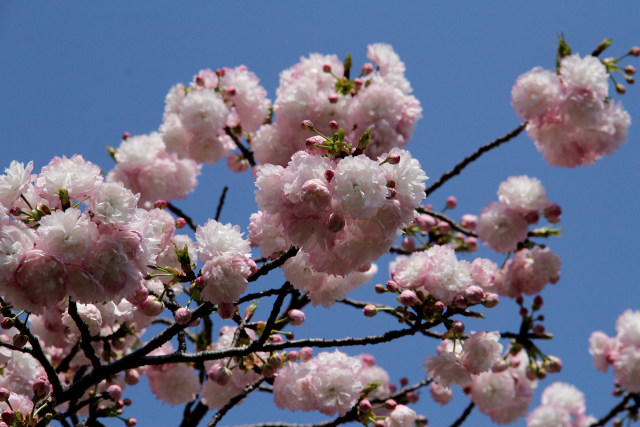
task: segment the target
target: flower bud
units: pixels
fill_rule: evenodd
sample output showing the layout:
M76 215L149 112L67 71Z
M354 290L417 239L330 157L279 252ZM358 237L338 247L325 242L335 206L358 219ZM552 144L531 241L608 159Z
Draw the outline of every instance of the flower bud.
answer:
M130 132L124 132L122 136L123 141L124 140L126 140L131 136Z
M408 307L412 306L418 303L419 301L417 297L415 292L411 290L405 290L398 296L398 300L403 306Z
M10 392L7 388L1 387L0 390L0 402L6 402L10 396Z
M469 252L475 252L478 248L478 240L474 237L470 236L472 237L466 237L464 241L466 245L468 253Z
M523 216L528 225L535 224L539 221L539 213L536 211L531 211L527 213Z
M631 65L628 65L624 67L624 72L629 75L633 75L636 73L636 69L635 67Z
M156 200L154 204L154 207L158 209L166 209L168 204L166 200L159 199L161 200Z
M615 87L618 94L622 95L626 93L626 89L625 86L619 83L617 83Z
M137 425L137 419L133 417L131 417L126 420L125 425L128 427L133 427Z
M115 401L119 401L122 396L123 392L122 388L118 385L116 384L112 384L107 388L107 392L111 398Z
M399 154L395 154L389 154L386 160L387 160L388 163L394 165L399 163L401 159Z
M540 295L536 295L534 298L532 306L533 309L537 310L541 307L542 307L544 301L542 297Z
M334 132L338 131L339 127L338 128L338 123L334 120L333 120L329 122L329 128Z
M455 334L459 335L464 333L465 327L465 325L460 321L456 321L452 322L450 330L451 331Z
M291 362L295 362L297 361L299 356L299 352L295 350L294 350L287 353L287 360Z
M300 349L299 353L299 357L300 361L305 362L309 361L313 356L313 349L310 347L304 347Z
M226 68L223 67L216 70L216 75L219 77L223 77L226 73Z
M324 73L330 73L332 69L330 65L328 64L324 64L322 68Z
M15 322L14 318L10 317L4 317L0 323L1 328L7 330L12 328L15 324Z
M386 409L390 410L394 410L396 408L397 404L397 403L395 400L391 399L387 399L384 403Z
M40 398L50 393L52 387L47 377L45 376L40 376L34 381L33 386L33 391L36 397Z
M144 283L140 282L134 291L129 295L125 299L134 305L140 305L145 302L145 301L149 295L149 290Z
M425 214L421 214L418 218L415 219L415 222L421 231L426 233L436 226L437 222L435 218L429 215Z
M374 317L377 313L377 309L375 305L372 304L368 304L364 306L363 311L363 312L366 317Z
M461 308L465 308L468 306L468 302L464 296L465 295L459 294L454 296L453 301L451 304L454 307Z
M415 391L410 391L406 393L406 397L409 403L417 403L419 400L419 394Z
M291 324L293 326L298 326L303 324L305 320L305 313L302 311L297 309L293 309L288 312L288 316Z
M450 224L444 221L441 220L437 222L436 226L439 228L440 232L440 233L445 234L449 233L451 231L451 227Z
M189 323L191 320L192 313L189 309L182 307L180 307L175 313L175 319L177 323L181 325L185 325Z
M449 196L446 200L446 208L449 209L454 209L457 205L457 200L455 196Z
M561 359L555 356L551 355L549 355L545 364L547 372L552 373L557 373L561 371L562 369L562 363Z
M175 222L175 225L176 229L180 229L184 228L187 224L186 220L183 218L177 218Z
M403 250L408 251L406 252L411 252L415 250L416 246L415 240L410 236L406 236L404 237L403 237L401 245Z
M367 75L371 74L374 70L374 68L373 64L369 63L365 63L362 67L361 72L362 75Z
M474 285L470 285L472 286L467 287L464 292L464 296L468 302L472 304L476 304L481 303L484 299L484 290L480 286Z
M640 56L640 47L638 46L634 46L629 50L629 54L632 56L636 57Z
M236 88L234 87L227 87L225 91L226 95L230 96L235 96L237 92Z
M232 317L234 312L234 305L231 303L222 303L218 305L218 315L223 319L228 319Z
M544 334L545 333L545 329L544 325L540 324L536 324L533 329L533 332L534 334L539 336Z
M338 98L337 94L333 94L328 95L328 99L329 103L334 104L336 104L338 102Z
M164 306L163 302L159 301L153 296L149 295L144 302L140 305L138 307L143 314L153 317L159 315L164 310Z
M130 369L125 372L125 374L124 379L126 384L129 385L135 385L139 382L140 378L140 372L136 369Z
M0 415L0 419L1 417L2 421L9 425L12 425L16 420L16 416L14 412L10 410L4 410Z
M488 308L492 308L499 304L499 295L494 293L489 293L485 298L483 305Z
M17 334L13 336L12 341L13 345L17 347L22 348L28 341L28 337L25 335L21 334Z
M331 181L335 175L335 171L331 169L326 169L328 170L325 170L324 176L327 181L327 182L331 182Z
M227 367L222 364L215 364L208 370L207 374L210 379L219 385L223 385L227 384L232 374L232 373Z
M309 120L303 120L301 123L301 128L304 130L311 130L314 128L313 123Z
M461 219L460 224L464 227L470 230L475 230L475 229L477 225L477 215L466 214L461 217Z
M543 211L545 216L550 223L554 223L554 224L559 222L561 218L562 210L560 205L553 203L549 205Z
M395 292L398 290L399 286L395 281L391 280L390 280L386 282L386 286L387 290L391 292Z
M339 232L340 231L344 228L346 223L345 220L344 216L339 213L335 212L332 212L329 217L328 223L327 226L329 230L335 233Z

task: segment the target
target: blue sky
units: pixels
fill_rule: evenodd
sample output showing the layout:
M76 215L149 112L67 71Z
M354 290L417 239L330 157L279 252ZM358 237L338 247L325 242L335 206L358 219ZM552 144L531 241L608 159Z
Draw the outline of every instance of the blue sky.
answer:
M510 105L510 89L518 75L535 66L553 67L558 32L563 32L576 53L588 54L605 36L615 39L610 55L620 54L640 42L638 2L383 2L236 1L232 2L111 2L1 2L0 7L0 139L3 168L13 159L35 162L37 171L54 156L79 153L108 171L113 165L103 146L118 145L123 131L139 134L155 131L160 124L166 91L175 83L188 81L199 69L245 64L257 75L273 100L280 72L311 52L354 56L354 64L363 64L367 43L391 43L405 63L415 96L422 102L423 116L408 147L433 180L476 148L516 127L520 122ZM564 263L560 283L545 290L545 326L557 336L541 348L564 359L564 371L539 384L533 407L539 403L539 393L553 381L567 381L586 391L588 412L600 417L615 403L610 394L613 375L596 372L587 351L589 332L599 329L613 336L615 319L627 308L639 309L638 279L640 270L635 253L638 235L640 135L632 124L627 145L591 167L561 170L547 165L525 134L486 156L429 198L439 208L449 194L457 196L460 205L451 216L477 212L495 198L498 184L511 175L537 176L545 185L551 200L563 205L563 237L549 242ZM230 174L222 164L204 167L195 195L177 203L202 224L213 215L222 186L231 186L221 220L247 226L250 213L255 210L251 176ZM435 341L407 339L386 347L350 349L351 354L373 352L395 381L406 375L413 383L423 378L422 362L427 354L434 354ZM362 335L389 324L341 309L334 312L320 309L308 312L309 329L297 334ZM229 412L223 425L267 421L310 422L324 417L270 410L268 396L262 395ZM129 413L142 421L139 425L176 425L182 409L158 404L138 387L124 393L135 400ZM425 393L414 408L428 418L433 426L449 425L467 403L464 397L442 410ZM506 300L473 328L516 331L517 307ZM640 116L640 92L631 86L622 101L634 120ZM358 299L373 298L372 283L355 292ZM475 412L468 425L488 425L488 418ZM387 274L387 258L379 263L380 271Z

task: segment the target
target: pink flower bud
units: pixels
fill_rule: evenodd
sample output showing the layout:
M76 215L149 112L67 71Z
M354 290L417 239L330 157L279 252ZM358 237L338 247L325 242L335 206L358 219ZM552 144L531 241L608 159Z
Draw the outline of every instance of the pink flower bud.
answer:
M284 341L283 337L279 334L274 334L269 337L269 341L275 343L280 343Z
M282 366L283 360L282 356L279 354L274 354L267 359L267 363L275 370L277 370Z
M215 364L208 370L207 374L210 379L219 385L223 385L227 384L232 374L232 373L227 367L222 364Z
M476 238L474 237L468 237L464 239L468 252L475 252L478 248L478 242Z
M404 290L397 298L400 303L404 306L409 307L414 305L418 303L419 301L417 297L415 292L411 290Z
M21 213L21 209L18 207L12 207L9 211L11 215L15 217L15 216L19 216Z
M194 284L195 286L201 289L204 288L205 282L204 277L200 276L199 277L198 276L194 282Z
M125 374L124 379L126 384L131 385L135 385L139 382L140 378L140 372L136 369L130 369L125 372Z
M133 417L131 417L127 419L125 423L127 427L133 427L137 425L137 419Z
M216 70L216 75L219 77L221 77L225 75L226 73L226 68L223 67Z
M466 214L461 217L461 219L460 224L464 227L470 230L475 230L475 229L477 225L477 215Z
M457 205L457 200L455 196L449 196L446 200L446 208L449 209L454 209Z
M25 335L21 334L17 334L13 336L12 341L13 345L20 348L24 346L28 341L28 337Z
M327 181L327 182L331 182L331 181L335 175L335 171L331 169L326 169L324 175L324 176Z
M468 306L468 302L464 296L465 295L459 294L455 296L451 304L454 307L461 308L465 308Z
M107 392L111 398L115 401L116 401L120 400L121 396L122 396L123 392L122 388L118 385L116 384L112 384L107 388Z
M419 395L418 393L414 391L411 391L406 393L406 397L409 403L417 403L419 400Z
M633 75L636 73L636 69L635 67L631 65L628 65L624 67L624 69L625 73L629 75Z
M307 151L312 151L316 149L316 147L321 145L325 142L324 138L318 135L315 135L306 139L305 144Z
M33 391L36 397L40 398L50 393L52 387L47 377L45 376L40 376L34 381L33 386Z
M125 299L134 305L139 305L145 302L149 294L149 289L143 284L145 283L140 282L132 294L128 295Z
M301 362L308 362L313 356L313 349L310 347L304 347L300 349L299 354L299 358Z
M441 312L443 312L444 311L446 307L444 303L441 301L437 301L434 305L434 311Z
M465 325L460 321L455 321L453 322L452 322L450 330L455 334L461 335L460 334L464 333L465 327Z
M483 305L488 308L492 308L499 304L499 295L494 293L489 293L486 297L484 301Z
M521 307L519 311L520 316L527 316L528 314L528 309L524 307Z
M262 376L263 376L266 378L273 378L275 375L276 371L271 366L267 365L263 365L261 371Z
M409 379L406 377L401 377L399 381L400 385L403 387L407 386L409 382Z
M124 140L126 140L132 135L128 132L124 132L122 136L123 141Z
M1 420L6 423L11 426L16 420L16 416L14 412L10 410L5 410L0 415Z
M335 212L332 212L329 217L328 223L327 226L329 230L335 233L339 232L340 231L344 228L346 223L345 220L344 216L339 213Z
M366 317L374 317L377 313L378 310L377 309L375 305L371 304L364 305L363 312Z
M543 298L539 295L537 295L534 297L533 304L533 308L537 310L538 309L542 306L544 302Z
M0 323L1 328L7 330L12 328L15 324L15 322L14 318L8 317L4 317Z
M371 74L374 70L374 68L373 64L369 63L364 63L361 70L362 75L367 75Z
M394 165L399 163L401 159L399 154L389 154L386 160L389 162L387 163Z
M622 95L626 93L626 89L623 84L617 83L615 87L618 94Z
M154 206L155 208L160 209L166 209L167 207L167 201L165 200L160 199L160 200L155 201Z
M421 214L418 218L415 219L415 222L421 231L426 233L436 226L437 222L435 218L429 215L425 214Z
M328 64L324 64L322 68L324 73L330 73L332 69L330 65Z
M247 159L240 153L232 153L227 156L227 161L226 159L227 166L231 171L236 173L240 173L244 172L248 170L250 165Z
M476 304L481 303L484 299L484 290L480 286L472 285L465 289L464 296L468 302L472 304Z
M235 96L237 91L235 87L227 87L225 91L228 96Z
M303 120L301 123L301 128L304 130L311 130L314 128L313 123L309 120Z
M218 305L218 315L223 319L228 319L232 317L233 315L234 309L234 305L231 303L222 303Z
M299 356L299 352L294 350L287 353L287 360L291 362L295 362L297 361Z
M362 79L358 78L355 78L353 81L354 84L356 89L360 89L364 83Z
M415 240L410 236L406 236L404 237L403 237L401 245L403 250L408 251L406 252L411 252L415 250L416 246Z
M442 234L446 234L450 232L451 230L451 226L446 222L441 220L437 222L437 226Z
M390 410L394 410L396 408L397 404L397 403L395 400L391 399L387 399L384 403L386 409Z
M560 205L553 203L549 205L543 210L544 214L547 219L547 221L554 224L559 222L561 218L562 210Z
M298 326L303 324L305 320L305 313L302 311L297 309L293 309L288 312L288 316L290 320L291 325L294 326Z
M10 391L6 388L2 387L0 389L0 402L6 402L8 399L10 395Z
M389 280L388 282L387 280L386 286L387 290L391 292L395 292L398 290L399 286L395 281L391 280Z
M390 383L388 387L389 387L389 390L391 394L394 394L397 390L397 386L395 384L391 383Z
M153 296L149 295L144 302L140 305L138 307L143 314L153 317L159 315L164 309L164 304L160 301L159 301Z
M366 399L364 399L360 401L358 405L358 410L361 412L367 412L371 411L372 407L372 405L370 401Z
M175 319L177 323L181 325L185 325L189 323L191 320L192 313L189 309L182 307L180 307L175 313Z
M634 46L629 50L629 54L632 56L636 57L640 56L640 47L638 46Z
M336 104L338 102L338 98L337 94L333 94L328 95L328 99L329 103L334 104Z
M549 373L557 373L561 371L562 369L562 363L561 359L555 356L551 355L549 355L547 360L546 363L546 368Z
M525 221L529 224L536 224L539 220L539 213L536 211L529 211L531 212L527 212L524 216Z
M339 129L338 124L335 120L333 120L329 122L329 128L334 132L335 132Z
M203 87L205 85L205 81L203 77L198 75L199 76L195 76L195 85Z
M542 335L545 333L545 329L544 325L540 324L536 324L533 329L534 334L537 335Z
M180 229L184 228L187 224L186 220L183 218L177 218L175 222L175 225L176 229Z

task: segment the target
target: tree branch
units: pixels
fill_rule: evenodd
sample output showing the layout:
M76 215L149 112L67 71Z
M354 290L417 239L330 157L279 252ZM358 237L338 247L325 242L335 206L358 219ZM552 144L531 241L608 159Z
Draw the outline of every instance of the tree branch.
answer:
M242 392L234 396L217 412L209 423L207 427L215 427L222 418L232 408L236 405L249 394L260 386L260 385L266 378L262 377L250 384L245 387Z
M185 219L186 222L193 231L196 231L197 226L190 216L189 216L176 206L169 202L167 202L167 207L172 213L181 218Z
M475 405L472 401L465 409L461 415L454 422L450 427L459 427L466 419L469 416Z
M435 182L428 187L425 191L427 197L451 178L459 174L468 165L479 158L483 154L503 144L518 136L525 128L527 123L522 123L516 128L507 134L477 149L475 152L468 156L459 163L451 170L445 173Z
M235 144L242 153L247 160L251 166L257 166L252 151L244 146L243 146L241 142L227 125L225 128L225 133L233 140Z
M221 213L221 211L225 201L227 190L228 192L228 186L224 186L221 194L219 200L214 220L218 221Z
M78 328L81 336L80 341L80 345L85 355L90 361L95 371L102 366L101 365L100 361L91 343L93 341L88 327L78 314L76 302L69 299L68 306L68 312Z
M297 254L299 249L293 246L291 246L286 252L282 253L279 257L272 261L267 262L260 267L255 273L248 277L248 281L252 282L258 279L259 276L266 275L270 271L277 268L281 266L289 259L293 257Z

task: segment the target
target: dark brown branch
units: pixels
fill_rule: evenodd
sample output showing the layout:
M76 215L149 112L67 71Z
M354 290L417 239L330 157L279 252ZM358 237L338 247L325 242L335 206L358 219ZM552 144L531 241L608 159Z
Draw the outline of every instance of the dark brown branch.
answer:
M477 149L475 152L468 156L459 163L451 170L445 173L435 182L428 187L425 191L427 197L450 179L455 176L461 173L462 170L471 163L479 158L483 154L505 143L518 136L525 128L527 123L526 122L519 125L519 126L507 134Z
M244 295L246 296L241 297L235 305L239 305L249 301L259 299L268 296L276 295L280 295L283 291L282 289L270 289L265 291L249 294ZM286 291L288 293L294 293L297 291L292 288Z
M291 284L289 282L285 282L281 289L281 292L274 303L268 319L265 326L263 331L258 340L252 342L249 348L258 348L262 346L267 340L269 338L270 334L274 327L284 301L286 296L292 288Z
M161 324L169 326L170 326L177 322L175 322L170 320L171 319L163 318L157 318L152 321L152 324ZM193 332L186 329L183 331L187 337L191 342L195 342L196 338L196 336Z
M92 339L89 329L85 322L81 318L78 313L75 301L69 300L68 307L68 312L78 328L81 336L80 341L80 345L85 355L90 361L95 371L102 366L101 365L100 361L91 343Z
M470 414L474 407L475 406L473 402L471 402L465 409L461 415L454 422L450 427L459 427L466 419Z
M209 423L207 427L215 427L228 411L236 405L249 394L253 391L260 386L260 385L265 379L263 376L254 382L248 385L238 394L234 396L217 412Z
M450 218L443 214L429 209L418 208L417 210L418 212L427 214L443 221L449 224L451 228L464 234L470 236L474 237L478 237L477 233L471 230L464 227Z
M252 282L258 279L260 276L265 275L270 271L277 268L281 266L289 259L293 257L297 254L299 249L292 246L286 252L282 253L279 257L272 261L266 263L260 267L257 272L248 277L248 282Z
M180 209L176 206L169 202L167 202L167 209L168 209L174 214L178 217L185 219L186 222L193 231L196 231L197 226L191 217L190 217L186 214Z
M228 190L228 186L224 186L220 197L216 211L215 218L213 218L217 221L219 220L222 208L223 207L226 196L226 194Z
M186 408L184 413L182 423L181 421L180 427L193 427L197 426L204 416L208 412L209 408L200 401L192 411L188 411L189 408Z
M626 406L629 401L635 396L636 399L640 398L640 394L627 393L621 402L619 403L613 408L604 416L594 423L588 427L598 427L605 426L607 422L614 418L618 414L628 409ZM635 405L637 409L638 405Z
M251 166L257 166L252 151L244 146L243 146L241 142L228 126L225 129L225 133L233 140L235 144L242 153L247 160Z

